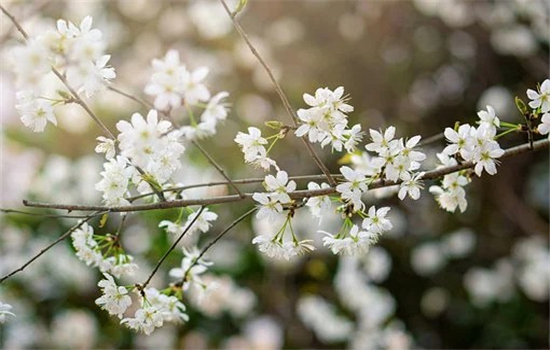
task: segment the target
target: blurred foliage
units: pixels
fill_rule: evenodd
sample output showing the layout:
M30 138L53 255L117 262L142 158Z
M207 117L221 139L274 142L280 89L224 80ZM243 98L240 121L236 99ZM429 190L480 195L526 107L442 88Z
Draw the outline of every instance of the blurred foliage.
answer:
M493 47L495 28L484 22L497 2L467 2L466 25L453 26L437 16L428 16L415 1L250 1L237 17L276 73L294 108L303 107L302 95L321 87L344 86L355 109L350 122L376 129L395 124L399 136L415 135L434 136L457 121L474 122L477 110L493 104L502 120L521 123L522 117L514 107L513 96L525 97L525 90L548 77L548 41L535 37L536 49L525 55L504 54ZM389 205L403 217L399 236L381 240L380 245L390 253L393 266L387 281L380 283L397 300L395 316L403 322L419 348L546 348L548 344L548 302L534 302L518 289L510 300L481 307L472 304L463 284L463 275L473 266L487 267L500 258L509 256L518 238L548 234L548 152L539 152L505 160L496 176L477 179L468 187L469 208L466 213L452 215L440 210L427 192L418 203L385 198L375 205ZM212 91L230 91L231 115L218 135L202 144L234 178L263 176L261 172L244 166L242 156L232 138L251 124L261 128L266 120L289 121L268 79L234 31L214 37L206 35L192 9L200 1L147 1L46 2L36 14L32 12L39 2L14 2L6 5L29 26L40 17L63 18L78 21L86 14L94 15L94 25L104 31L117 75L114 86L140 96L149 77L151 58L163 56L167 49L176 47L189 67L210 66L209 85ZM24 334L12 335L8 324L0 329L4 347L61 347L50 333L56 315L66 309L86 309L97 321L96 339L87 346L100 348L225 346L226 339L240 332L247 317L209 317L190 307L190 323L169 331L177 335L148 341L125 329L93 303L100 293L94 286L100 275L94 271L88 288L56 276L53 251L2 287L2 297L19 300L17 317L29 321L35 328L17 330ZM318 251L284 268L265 261L250 243L253 236L252 220L248 218L223 239L236 244L223 252L236 261L230 265L216 264L213 271L231 276L238 285L252 289L257 295L256 315L269 314L277 319L285 334L284 348L342 348L346 343L322 344L300 321L295 311L296 300L304 293L320 294L338 305L333 283L339 259ZM43 165L53 153L74 160L91 153L99 130L74 109L60 119L60 128L48 128L45 134L33 134L23 128L11 107L2 102L3 134L4 153L27 148L40 155ZM462 227L473 228L478 241L473 255L452 262L430 277L420 277L411 266L411 250L421 242L434 240ZM1 232L0 255L6 256L8 249L18 249L18 260L8 265L15 267L69 227L70 221L5 214L1 225L12 227L22 239ZM134 246L145 245L147 264L140 266L146 275L173 241L157 225L160 220L178 217L178 210L129 215L125 237ZM292 176L319 172L296 138L288 137L274 148L273 156ZM144 108L109 91L93 102L93 108L110 127ZM187 149L189 183L207 181L218 176L196 149ZM434 286L448 291L449 303L443 312L431 317L422 312L421 301L425 292ZM248 208L237 204L212 208L220 217L208 235L199 239L201 247ZM339 155L325 150L319 152L332 172L337 172ZM13 92L10 74L2 70L2 98ZM1 39L8 45L14 32L3 17ZM175 252L163 263L166 269L180 265L181 253ZM102 231L109 232L117 229L119 217L112 214ZM503 140L503 148L526 141L521 134ZM424 148L431 155L442 149L443 141ZM228 22L217 11L210 21ZM529 24L530 16L519 16L519 22ZM26 342L17 340L33 329ZM63 242L63 249L71 252L70 242ZM259 188L255 185L246 185L247 192ZM3 182L5 191L11 191L10 185ZM309 223L312 235L318 229ZM137 235L137 225L146 233ZM200 195L215 194L218 188ZM73 258L69 264L83 264ZM42 164L32 168L40 172Z

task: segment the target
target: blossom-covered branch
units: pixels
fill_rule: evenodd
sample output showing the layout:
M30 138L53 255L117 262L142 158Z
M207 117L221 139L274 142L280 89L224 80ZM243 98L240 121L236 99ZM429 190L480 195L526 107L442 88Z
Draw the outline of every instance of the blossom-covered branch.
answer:
M120 206L107 206L67 204L41 203L26 200L22 201L25 206L31 207L55 209L74 211L93 211L102 210L112 212L132 212L176 208L198 205L209 205L229 203L252 200L253 193L245 193L245 198L235 195L222 196L207 198L176 200L151 204ZM550 141L546 139L535 141L532 150L528 143L517 146L507 149L501 157L501 159L549 148ZM474 167L473 162L465 162L460 164L427 171L423 177L424 180L431 180L440 178L445 175L457 172L458 171ZM298 190L288 193L289 197L293 199L301 199L319 196L329 195L337 193L335 188L328 187L328 188L313 190ZM402 180L392 181L377 180L368 185L369 189L374 189L393 186L402 183Z

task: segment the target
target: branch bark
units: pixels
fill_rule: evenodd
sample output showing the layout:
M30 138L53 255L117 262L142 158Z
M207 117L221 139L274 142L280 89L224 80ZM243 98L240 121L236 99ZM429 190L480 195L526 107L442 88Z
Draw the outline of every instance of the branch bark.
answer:
M110 207L94 205L75 205L44 203L40 203L24 200L23 204L28 207L59 209L71 211L98 211L121 212L132 212L163 209L178 208L196 205L208 205L228 203L243 201L252 201L252 197L253 193L244 193L244 198L237 195L230 195L199 199L191 199L168 201L150 204ZM548 148L550 143L550 139L545 139L534 142L533 147L528 143L513 147L506 150L501 159ZM454 166L444 167L428 171L424 175L423 180L433 180L458 171L474 167L473 162L465 162ZM292 199L301 199L318 196L329 195L337 193L335 188L330 188L311 190L299 190L288 193ZM400 181L394 182L377 180L370 184L369 189L373 189L398 185Z

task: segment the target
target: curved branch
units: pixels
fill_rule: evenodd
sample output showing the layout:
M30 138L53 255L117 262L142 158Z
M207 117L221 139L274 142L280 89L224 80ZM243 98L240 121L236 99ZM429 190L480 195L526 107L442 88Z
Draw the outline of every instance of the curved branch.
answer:
M225 0L220 0L220 2L229 16L234 26L253 54L259 62L266 72L274 86L277 93L281 101L291 120L294 127L298 127L297 120L297 116L290 104L286 95L277 81L272 71L250 40L248 36L229 8ZM307 138L302 138L308 152L324 175L325 175L329 183L332 187L336 187L336 182L328 169L314 150L311 144Z
M172 245L165 253L162 257L157 263L155 267L147 279L146 282L140 285L137 285L141 293L144 293L144 290L150 282L155 273L157 272L161 265L170 253L174 250L177 245L185 235L191 228L193 225L199 218L206 206L201 206L197 214L189 224Z
M196 205L207 205L238 202L241 201L252 201L252 197L253 193L244 193L244 199L238 195L230 195L199 199L189 199L169 201L151 204L110 207L95 205L70 205L62 204L40 203L24 200L23 205L30 207L35 207L57 209L72 211L94 211L103 210L113 212L132 212L185 207ZM513 147L506 150L500 159L549 148L550 139L543 139L533 143L533 147L528 143ZM443 167L432 170L426 172L422 179L425 180L432 180L465 169L474 167L474 163L470 162L465 162L454 166ZM318 196L329 195L337 193L335 187L313 190L299 190L287 193L293 199L301 199ZM370 184L369 189L373 189L398 185L402 181L387 181L377 180Z

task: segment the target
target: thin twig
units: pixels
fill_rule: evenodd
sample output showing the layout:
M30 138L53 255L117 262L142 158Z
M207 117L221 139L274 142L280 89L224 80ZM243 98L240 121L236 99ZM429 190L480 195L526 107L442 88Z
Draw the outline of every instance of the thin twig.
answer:
M42 255L60 242L67 238L70 234L79 228L85 223L92 219L92 218L105 212L98 212L90 214L86 218L75 225L62 235L53 242L41 250L28 261L20 267L10 273L6 275L0 279L0 284L9 278L18 273L22 271L28 266L36 260Z
M200 151L207 159L210 164L216 168L219 173L223 176L238 194L241 198L245 198L245 196L232 180L229 178L225 172L209 154L196 140L191 141L195 147L196 146Z
M229 185L229 182L225 181L217 181L215 182L203 183L181 186L171 188L163 189L162 193L163 192L182 192L189 189L205 187L210 187L224 185ZM289 176L287 180L306 181L319 181L327 178L323 175L301 175L299 176ZM263 176L262 178L252 178L232 180L233 184L250 184L261 183L266 180ZM126 198L129 202L134 202L135 200L150 196L155 194L154 192L150 192ZM330 174L336 179L341 178L344 176L341 174Z
M112 139L116 139L114 135L110 131L103 123L93 112L89 107L82 99L78 94L68 83L67 78L52 65L51 70L61 81L69 90L75 103L79 104L100 127L108 137ZM8 17L25 39L25 40L29 40L28 35L13 15L11 15L0 3L0 8L3 13Z
M23 202L24 206L67 210L72 211L86 211L107 210L113 212L129 212L153 210L185 207L193 205L207 205L227 203L252 200L252 193L245 193L245 198L235 195L231 195L199 199L187 199L140 205L129 205L125 206L111 207L92 205L74 205L43 203L38 203L25 200ZM529 143L524 144L507 149L499 159L503 159L537 150L548 149L550 142L547 138L534 142L532 150ZM432 180L457 171L474 167L475 164L471 162L466 162L453 166L444 167L428 171L423 175L423 180ZM336 188L324 188L315 190L299 190L287 193L293 199L300 199L318 196L336 194ZM399 181L387 181L377 180L369 185L369 189L373 189L392 186L402 183Z
M54 67L52 66L51 70L68 89L70 92L75 103L81 106L86 112L103 131L111 140L116 140L115 136L97 116L73 88L69 84L65 76Z
M50 4L50 1L46 1L36 4L28 13L24 14L25 18L29 18L33 16L41 11ZM7 31L0 39L0 44L3 45L8 39L11 35L11 33L13 29L13 27L12 27L7 30ZM2 7L2 12L6 13L3 8Z
M120 95L130 99L136 102L146 108L151 109L154 107L151 104L144 100L138 97L122 91L120 89L113 87L115 86L109 85L108 89Z
M176 240L157 263L155 267L147 279L145 283L138 285L139 290L143 293L144 290L150 282L153 277L169 254L174 250L177 245L198 219L202 213L206 206L201 206L198 213Z
M103 131L110 139L115 140L117 139L114 135L84 101L73 87L71 87L66 78L62 73L53 66L51 66L51 70L58 78L67 88L70 92L72 96L72 101L76 103L82 107L86 112ZM9 17L12 22L23 36L27 40L29 39L27 34L15 18L15 17L8 12L4 7L0 5L1 10L5 15ZM164 194L153 187L152 188L158 196L161 201L165 201ZM144 175L145 173L139 166L131 164L139 171L141 175Z
M436 142L445 138L445 136L443 132L437 134L427 138L419 143L418 146L423 146Z
M226 179L229 185L231 185L241 198L244 198L244 195L231 179L230 179L226 173L223 169L204 148L195 140L191 141L207 159L210 164ZM141 104L143 106L147 108L154 108L151 104L135 96L112 87L110 87L110 90ZM162 112L166 117L170 119L172 123L176 125L175 121L171 117L170 113L166 113ZM159 192L165 192L164 190Z
M200 253L193 261L190 266L186 270L180 283L182 286L185 282L190 271L204 255L211 247L215 244L228 232L239 223L255 211L257 210L257 208L253 208L248 211L230 224L226 229L219 234L202 249Z
M26 41L29 38L27 33L26 32L18 22L13 15L11 15L0 3L0 8L3 13L9 18L14 25L24 38Z
M39 213L23 211L19 210L11 209L0 208L0 212L1 212L5 214L14 214L21 215L34 216L46 218L69 218L78 219L87 218L91 216L94 216L93 214L87 215L71 215L55 214ZM101 213L94 215L97 216L102 215Z
M248 36L229 8L225 0L220 0L220 2L231 19L234 26L253 54L265 70L274 86L277 93L282 102L282 103L290 118L294 127L297 127L297 116L290 104L286 95L277 81L271 69L267 64L250 40ZM336 187L336 182L328 169L314 150L311 144L307 138L303 137L300 139L302 139L311 157L312 157L319 168L325 175L329 183L332 187Z

